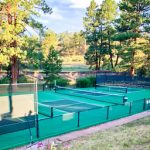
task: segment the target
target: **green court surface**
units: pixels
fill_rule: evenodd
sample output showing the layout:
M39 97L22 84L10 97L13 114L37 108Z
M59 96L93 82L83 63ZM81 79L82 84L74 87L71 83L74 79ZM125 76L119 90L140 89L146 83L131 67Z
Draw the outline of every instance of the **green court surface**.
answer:
M134 88L129 88L127 93L123 91L112 90L105 87L99 88L87 88L81 89L74 91L67 89L62 89L55 92L54 90L48 91L38 91L38 122L35 118L35 126L28 126L26 129L12 132L0 135L0 149L8 149L13 147L20 146L25 144L29 144L32 140L35 142L39 140L58 135L72 131L77 130L84 128L113 120L134 114L149 110L150 106L150 89ZM122 99L124 96L128 98L126 102L122 104ZM14 126L10 126L10 128L15 128ZM36 137L39 133L39 138ZM0 130L2 127L0 125ZM7 130L9 128L6 126ZM27 94L27 92L25 96L29 94Z

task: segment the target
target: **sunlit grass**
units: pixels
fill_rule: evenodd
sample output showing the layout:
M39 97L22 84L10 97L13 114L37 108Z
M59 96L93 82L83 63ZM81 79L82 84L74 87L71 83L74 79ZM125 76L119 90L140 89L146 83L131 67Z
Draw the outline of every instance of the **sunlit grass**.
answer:
M66 149L73 150L150 150L150 117L146 117L146 118L138 120L128 124L118 127L116 127L90 135L86 137L83 137L73 141L66 143L64 143L57 149L62 150Z
M89 71L89 67L86 65L75 65L71 64L73 65L63 65L62 70L62 71L67 72L76 72L85 71Z

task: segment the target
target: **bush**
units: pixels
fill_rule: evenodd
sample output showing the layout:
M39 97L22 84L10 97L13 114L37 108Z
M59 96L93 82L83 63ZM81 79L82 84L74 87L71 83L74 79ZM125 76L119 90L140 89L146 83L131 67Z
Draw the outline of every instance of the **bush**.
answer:
M26 77L24 76L20 76L18 79L18 83L27 83L28 81Z
M150 69L144 66L142 67L138 70L138 75L141 77L150 77Z
M8 77L4 77L0 79L0 84L9 84L10 82L9 78Z
M19 77L17 82L20 83L33 83L34 81L30 79L28 79L25 75L24 77L23 75Z
M89 87L93 87L95 84L95 77L91 76L90 77L86 77L77 79L76 83L76 87L83 88Z
M90 76L88 77L87 77L90 81L93 87L94 86L95 86L96 81L96 77L94 76Z
M28 79L28 78L24 76L21 76L19 77L17 82L20 83L33 83L34 81L30 79ZM8 77L4 77L0 79L0 84L10 84L10 79Z
M61 77L60 77L55 81L57 81L57 85L61 86L65 86L69 85L69 80Z

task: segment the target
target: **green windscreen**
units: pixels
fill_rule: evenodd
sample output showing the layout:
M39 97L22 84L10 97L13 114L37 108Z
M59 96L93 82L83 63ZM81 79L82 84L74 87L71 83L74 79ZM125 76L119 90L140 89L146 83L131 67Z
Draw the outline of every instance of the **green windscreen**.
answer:
M36 113L37 109L36 104L36 85L33 83L27 84L29 83L25 84L4 84L0 85L0 135L6 134L12 134L13 132L17 132L23 130L31 130L31 128L35 128L36 124ZM25 135L29 137L32 135L27 134L29 135Z

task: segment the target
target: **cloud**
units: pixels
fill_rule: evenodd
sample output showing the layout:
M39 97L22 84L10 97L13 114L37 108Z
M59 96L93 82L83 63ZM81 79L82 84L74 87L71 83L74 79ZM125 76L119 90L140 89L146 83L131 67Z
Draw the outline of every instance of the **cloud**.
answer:
M53 10L52 14L45 14L41 11L39 11L41 17L37 19L39 20L39 21L45 24L46 24L50 21L48 20L62 20L63 19L62 10L61 12L58 8L54 7L53 6L52 12Z
M44 24L48 24L48 20L49 19L39 18L37 20L42 23Z
M71 4L70 7L73 8L79 8L83 9L88 7L90 4L91 0L70 0ZM97 4L101 4L102 2L102 0L95 0Z
M91 0L54 0L46 0L49 6L53 9L53 13L51 15L45 14L41 14L41 18L38 18L38 20L44 24L44 25L58 33L65 31L70 31L70 32L83 30L83 17L85 16L86 8L89 7ZM100 5L101 4L103 0L95 0L98 5ZM116 0L114 1L118 2L121 0Z
M68 4L70 8L84 9L88 7L90 4L91 0L61 0L61 2L59 3ZM101 4L103 0L95 0L95 1L99 6ZM121 0L116 0L116 2L119 2Z
M54 9L53 7L53 13L48 17L53 19L56 20L62 20L63 18L62 14L61 16L62 12L60 11L55 7Z
M37 32L31 27L27 25L26 28L26 32L25 33L30 36L35 35L35 36L39 36L38 32Z

